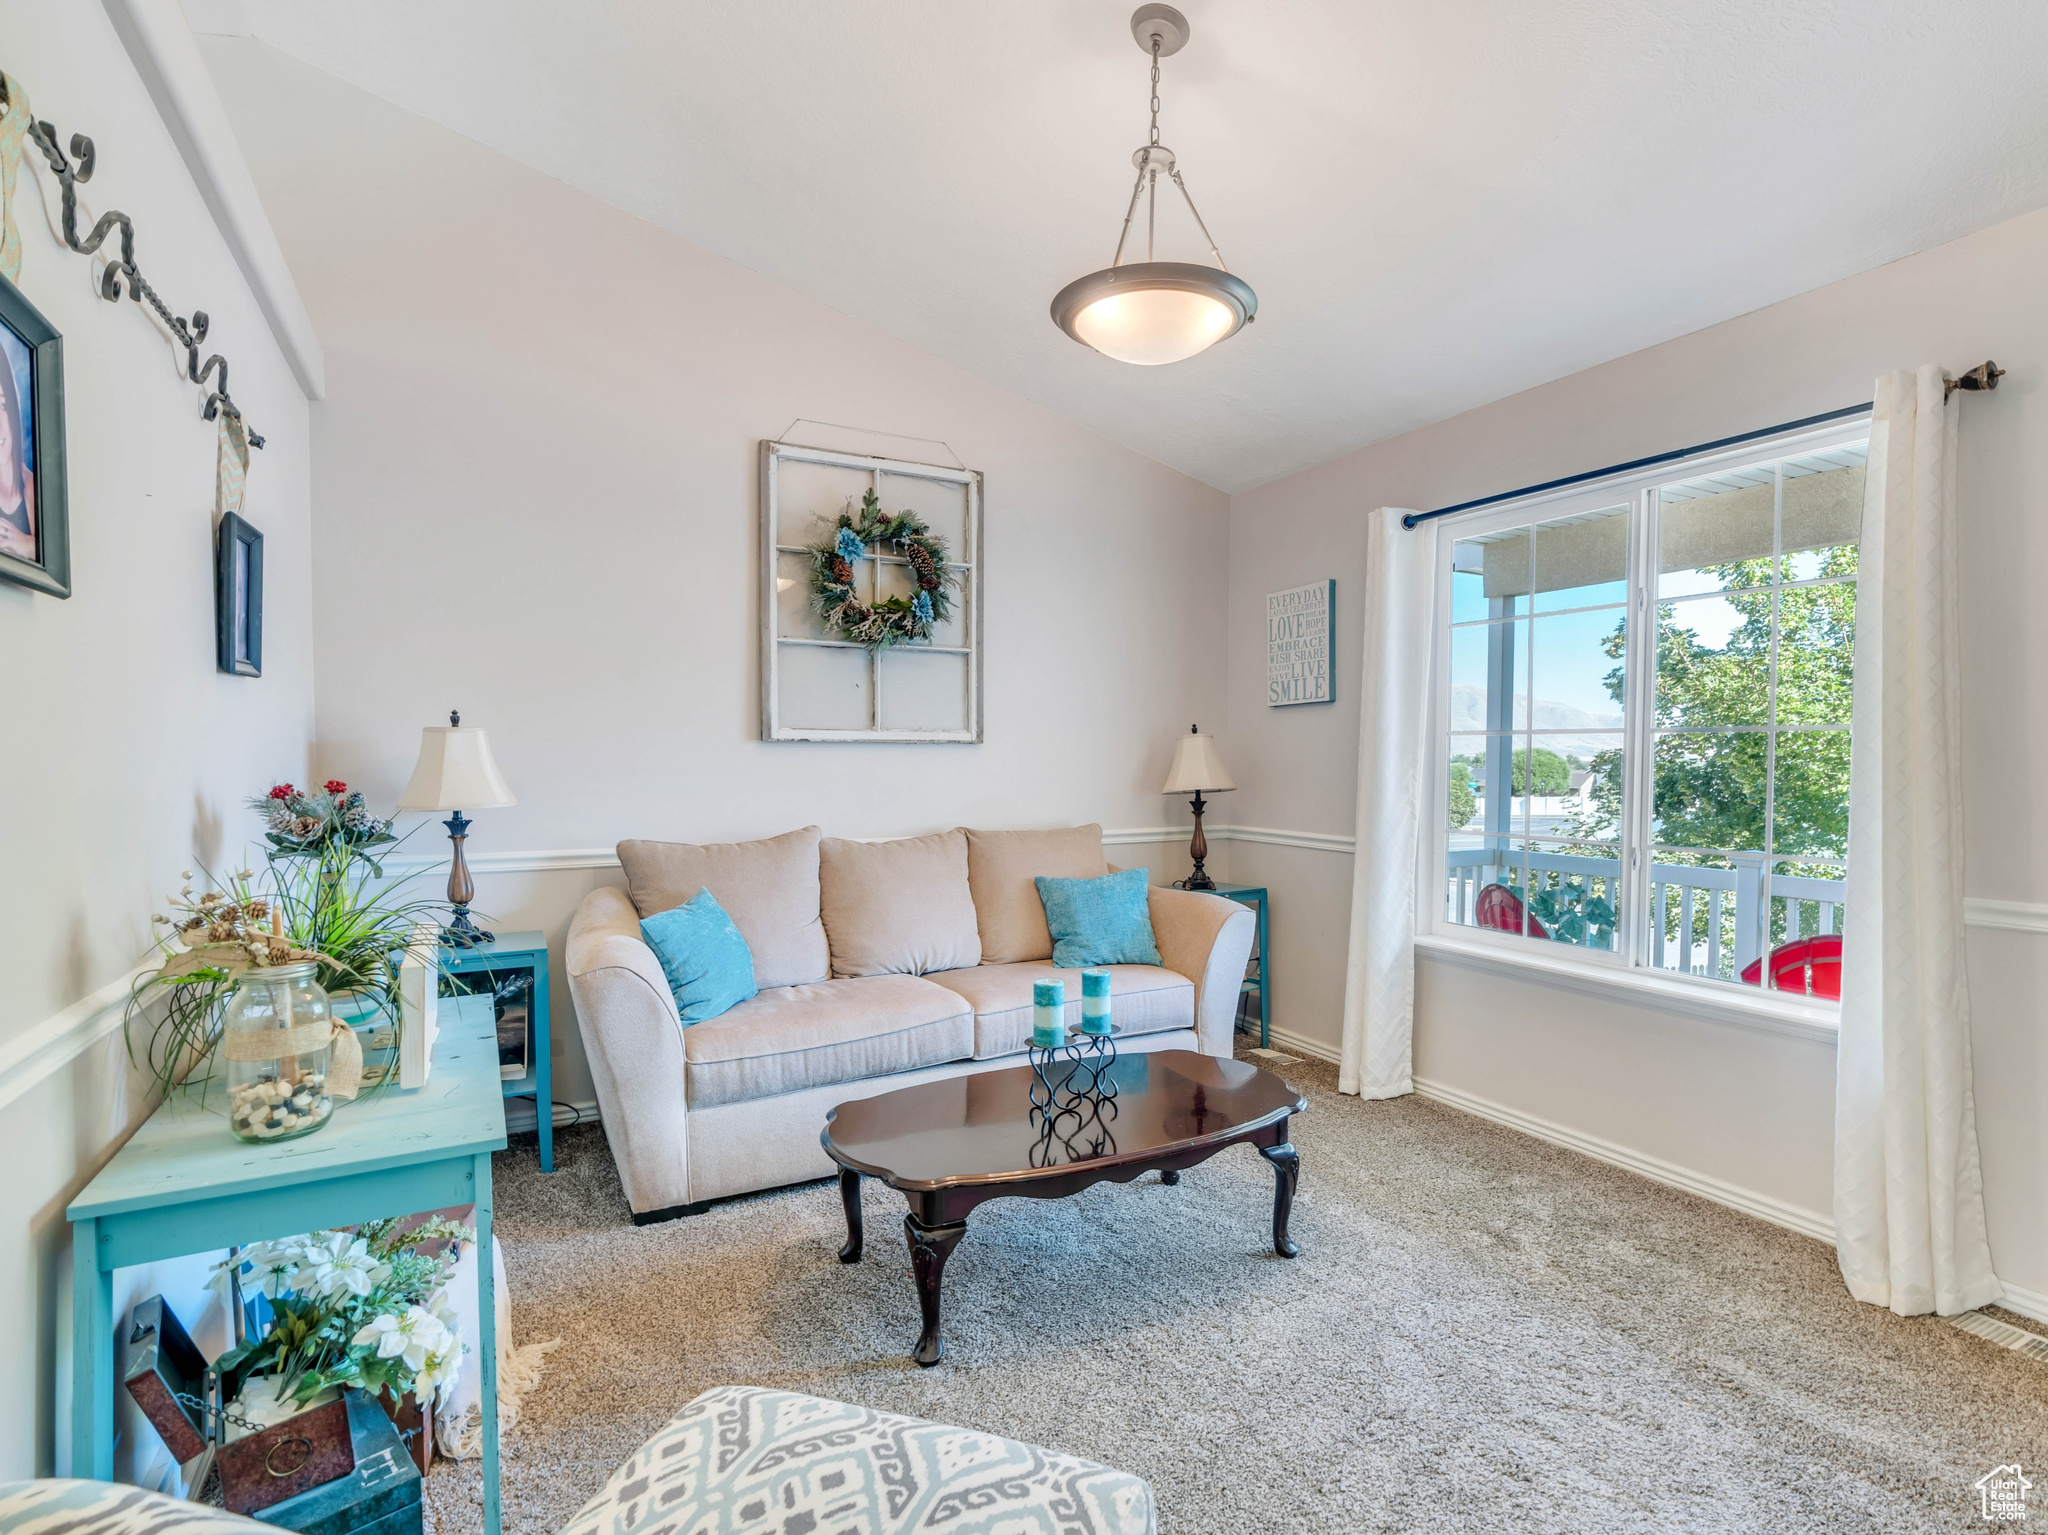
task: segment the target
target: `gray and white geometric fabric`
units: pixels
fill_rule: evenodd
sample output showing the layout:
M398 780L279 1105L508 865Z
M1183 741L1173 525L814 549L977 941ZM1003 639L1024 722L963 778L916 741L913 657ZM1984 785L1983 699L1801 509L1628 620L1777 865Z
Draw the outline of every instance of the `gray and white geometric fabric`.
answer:
M783 1391L729 1385L703 1393L627 1460L602 1491L568 1523L561 1535L907 1535L912 1531L964 1535L1155 1535L1152 1489L1134 1475L1009 1439Z

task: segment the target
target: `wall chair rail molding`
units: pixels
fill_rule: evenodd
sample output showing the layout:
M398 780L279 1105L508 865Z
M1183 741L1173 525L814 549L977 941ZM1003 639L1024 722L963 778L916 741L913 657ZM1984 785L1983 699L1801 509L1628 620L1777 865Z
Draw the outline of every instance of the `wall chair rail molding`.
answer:
M155 956L0 1046L0 1111L7 1107L108 1036L119 1032L134 983L157 968L161 956Z

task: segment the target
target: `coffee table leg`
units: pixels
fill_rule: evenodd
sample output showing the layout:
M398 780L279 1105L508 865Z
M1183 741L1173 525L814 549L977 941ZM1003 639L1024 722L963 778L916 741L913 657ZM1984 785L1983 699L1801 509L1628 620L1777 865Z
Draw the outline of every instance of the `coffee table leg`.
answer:
M1289 1142L1284 1141L1276 1145L1259 1148L1262 1156L1273 1165L1276 1175L1276 1185L1273 1215L1273 1243L1276 1254L1289 1258L1297 1257L1298 1249L1290 1237L1288 1229L1290 1212L1299 1174L1299 1157L1296 1148Z
M966 1232L965 1222L926 1227L912 1215L907 1215L905 1222L906 1237L910 1248L922 1314L923 1330L913 1355L917 1364L924 1367L935 1365L943 1356L941 1333L941 1283L945 1262Z
M842 1167L839 1172L839 1186L848 1229L848 1239L838 1253L839 1261L848 1264L858 1262L862 1257L864 1233L861 1200L861 1175L853 1169Z
M1178 1185L1181 1180L1181 1172L1176 1169L1163 1169L1160 1174L1161 1183L1167 1185Z

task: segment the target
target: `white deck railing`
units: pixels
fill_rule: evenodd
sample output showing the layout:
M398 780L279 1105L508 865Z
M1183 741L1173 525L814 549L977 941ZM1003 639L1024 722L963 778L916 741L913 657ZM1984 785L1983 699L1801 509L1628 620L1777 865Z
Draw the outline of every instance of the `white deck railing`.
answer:
M1734 980L1762 951L1766 925L1758 920L1764 898L1767 859L1762 854L1734 854L1727 869L1652 862L1649 964L1659 968ZM1528 888L1523 888L1521 864L1503 864L1491 848L1451 849L1447 861L1447 916L1454 924L1475 925L1478 893L1492 882L1507 885L1525 902L1539 891L1583 883L1619 907L1619 859L1541 852L1528 853ZM1770 930L1784 935L1778 941L1839 932L1845 887L1842 881L1780 875L1769 878Z

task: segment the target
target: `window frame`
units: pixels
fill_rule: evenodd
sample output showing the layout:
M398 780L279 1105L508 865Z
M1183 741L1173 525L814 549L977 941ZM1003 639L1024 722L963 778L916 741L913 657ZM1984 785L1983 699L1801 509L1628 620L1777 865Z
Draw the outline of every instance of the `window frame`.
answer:
M1433 520L1436 599L1431 637L1427 814L1432 831L1418 859L1417 939L1424 947L1465 953L1556 974L1570 972L1740 1013L1773 1015L1831 1031L1840 1006L1833 1000L1739 984L1655 965L1649 955L1648 906L1654 861L1655 665L1659 489L1674 482L1765 464L1869 439L1872 419L1866 415L1744 443L1738 447L1661 462L1654 466ZM1620 893L1614 950L1547 943L1450 920L1446 909L1452 648L1451 548L1458 540L1624 506L1627 510L1625 690L1621 739L1624 755L1623 806L1617 841ZM1782 579L1782 513L1774 518L1774 587L1810 584ZM1510 761L1524 734L1534 744L1532 683L1530 726L1511 736ZM1770 662L1775 700L1776 644ZM1765 864L1785 861L1773 852Z

